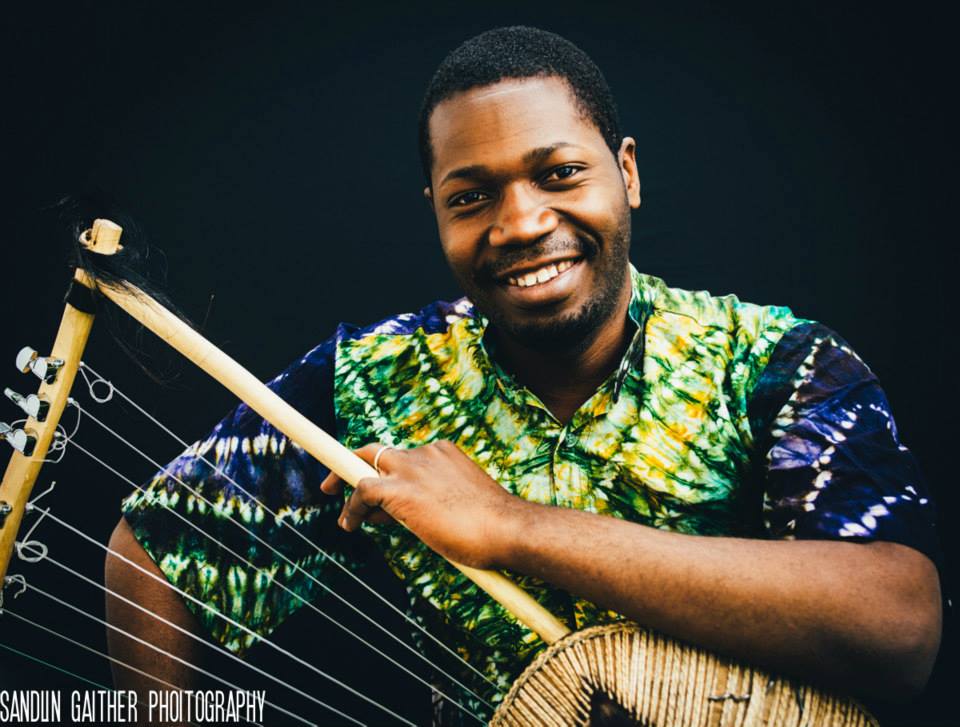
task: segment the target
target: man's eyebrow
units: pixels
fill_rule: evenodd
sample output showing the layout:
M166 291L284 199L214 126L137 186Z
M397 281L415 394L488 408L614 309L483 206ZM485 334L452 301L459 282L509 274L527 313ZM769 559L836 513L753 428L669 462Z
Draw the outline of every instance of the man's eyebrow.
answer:
M578 145L567 142L557 142L546 146L536 148L524 154L523 160L526 165L535 165L544 161L548 158L556 151L562 148L575 147Z
M471 165L455 169L446 174L438 186L442 186L447 182L456 179L471 179L483 176L488 176L490 172L488 168L483 165Z
M575 144L568 142L557 142L549 145L533 149L525 153L523 157L523 163L529 167L543 162L559 149L570 147L580 148ZM450 171L440 182L438 186L442 186L449 181L456 179L472 179L491 175L490 171L486 166L477 164L461 167Z

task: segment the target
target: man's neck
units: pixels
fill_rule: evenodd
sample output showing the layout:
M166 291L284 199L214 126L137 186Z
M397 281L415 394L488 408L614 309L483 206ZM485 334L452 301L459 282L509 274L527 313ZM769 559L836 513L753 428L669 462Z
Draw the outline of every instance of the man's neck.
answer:
M572 417L574 412L595 393L597 389L619 365L633 336L636 327L628 314L630 298L628 294L589 343L566 351L544 351L530 348L506 336L498 336L496 340L496 357L501 366L540 398L555 417L565 425Z

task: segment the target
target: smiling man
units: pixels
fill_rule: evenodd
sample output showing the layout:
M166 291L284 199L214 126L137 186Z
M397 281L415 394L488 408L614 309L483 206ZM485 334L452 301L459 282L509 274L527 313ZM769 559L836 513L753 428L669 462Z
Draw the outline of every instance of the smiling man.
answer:
M621 135L612 98L602 75L582 51L556 35L529 28L506 28L478 35L445 58L427 91L421 118L421 155L444 254L467 297L360 329L345 326L270 383L273 388L380 470L343 499L343 484L242 405L127 503L112 547L252 631L244 630L178 595L109 557L106 576L112 588L240 653L318 592L326 561L237 488L238 483L309 538L348 557L346 531L362 531L408 588L416 611L493 682L476 685L494 704L543 644L441 559L506 571L573 629L624 617L732 656L866 697L905 698L918 693L928 676L940 641L940 601L932 511L916 462L899 440L884 394L870 370L833 331L782 308L671 288L629 264L631 210L641 204L634 140ZM157 628L148 616L112 598L108 604L110 621L196 659L183 635ZM113 634L112 653L183 684L187 670ZM187 519L225 544L253 555L242 563L181 521ZM118 670L117 682L148 689L143 678ZM438 718L450 724L463 716L446 705ZM205 509L183 482L218 504Z

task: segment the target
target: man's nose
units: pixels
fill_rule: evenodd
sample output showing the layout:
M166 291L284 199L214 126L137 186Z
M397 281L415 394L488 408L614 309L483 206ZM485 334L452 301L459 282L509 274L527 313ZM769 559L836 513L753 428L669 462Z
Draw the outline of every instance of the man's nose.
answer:
M536 241L555 230L559 223L557 213L545 204L540 191L527 185L517 183L505 188L498 206L497 215L489 234L489 244L493 246L518 245L528 244Z

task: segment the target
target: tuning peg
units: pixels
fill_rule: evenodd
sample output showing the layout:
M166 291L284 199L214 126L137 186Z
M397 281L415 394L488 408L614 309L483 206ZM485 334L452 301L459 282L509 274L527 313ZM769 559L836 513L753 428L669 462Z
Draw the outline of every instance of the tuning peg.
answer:
M32 367L33 362L38 358L38 354L35 350L28 346L24 346L18 353L16 359L16 367L23 373L29 373Z
M28 346L20 350L16 358L16 365L19 370L24 373L32 372L48 384L52 384L55 380L64 363L61 359L39 356L37 351Z
M30 394L26 398L9 388L5 388L4 391L5 396L19 406L28 416L33 417L36 421L41 422L45 421L50 407L49 402L45 399L35 394Z
M33 433L23 429L16 429L5 423L0 422L0 438L6 439L14 449L20 451L23 455L28 457L32 456L37 440L36 436Z

